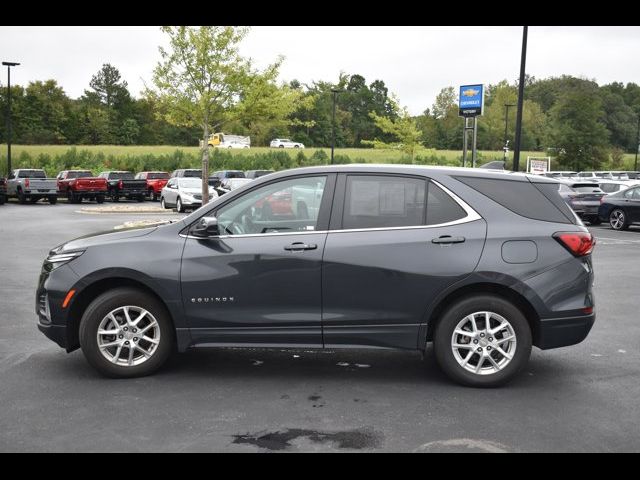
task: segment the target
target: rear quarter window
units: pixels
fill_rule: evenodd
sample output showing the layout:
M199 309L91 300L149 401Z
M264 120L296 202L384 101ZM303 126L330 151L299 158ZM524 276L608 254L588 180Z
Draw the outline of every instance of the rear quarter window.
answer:
M470 177L458 176L456 179L511 211L521 216L537 220L560 223L575 223L575 217L566 203L560 196L558 192L558 185L554 183L539 183L535 184L528 181L505 179Z

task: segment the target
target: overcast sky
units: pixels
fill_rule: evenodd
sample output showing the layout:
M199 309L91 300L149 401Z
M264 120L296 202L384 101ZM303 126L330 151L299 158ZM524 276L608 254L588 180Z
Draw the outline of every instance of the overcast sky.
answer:
M258 65L267 65L279 55L285 55L280 77L284 82L296 78L303 83L319 80L335 81L341 72L362 74L369 83L376 79L384 80L388 87L414 115L430 107L441 88L473 83L494 83L503 79L514 81L519 75L522 27L274 27L253 27L241 47L242 54L253 58ZM0 27L0 55L2 61L17 61L23 64L12 70L12 83L25 84L30 81L55 78L70 96L76 98L87 88L91 77L105 63L111 63L119 69L134 96L139 96L144 81L149 81L153 67L159 59L158 45L165 41L158 27ZM640 83L640 63L637 58L640 47L640 27L529 27L527 73L539 78L568 74L591 78L603 84L615 81ZM0 72L1 85L6 85L6 69Z

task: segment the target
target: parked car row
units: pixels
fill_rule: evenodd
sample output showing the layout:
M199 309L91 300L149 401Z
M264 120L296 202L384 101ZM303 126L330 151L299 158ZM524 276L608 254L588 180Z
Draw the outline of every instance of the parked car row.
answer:
M180 212L190 209L199 208L202 204L202 169L181 169L173 172L168 182L162 190L160 196L162 208L173 208ZM208 178L209 190L209 197L211 201L258 178L274 172L270 170L253 170L247 171L235 170L214 171Z
M579 179L583 180L587 179L600 180L598 179L621 180L640 180L640 172L634 171L584 171L580 172L570 171L548 171L543 175L553 178L566 178Z
M613 180L591 177L575 177L556 176L559 194L572 209L577 216L593 225L598 225L606 221L614 230L623 230L636 223L640 223L640 180Z
M5 203L8 198L16 198L20 204L33 203L45 198L50 204L55 204L59 198L66 198L69 203L77 204L85 200L103 203L106 199L115 202L125 199L141 202L146 200L157 201L162 199L164 189L171 178L202 178L202 169L178 169L171 173L158 171L146 171L135 174L129 171L105 171L96 176L89 170L66 170L59 172L55 178L47 178L46 172L41 169L14 169L7 179L0 178L0 204ZM208 180L214 194L221 195L237 187L239 183L229 184L227 180L236 178L248 181L273 172L272 170L251 170L246 172L239 170L215 171ZM164 204L173 208L177 206L173 187L166 197ZM191 202L188 206L195 206L198 202ZM186 207L185 196L181 203Z

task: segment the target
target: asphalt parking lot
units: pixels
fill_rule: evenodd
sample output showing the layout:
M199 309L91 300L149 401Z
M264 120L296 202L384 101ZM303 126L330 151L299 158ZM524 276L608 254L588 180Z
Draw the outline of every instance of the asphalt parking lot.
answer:
M12 202L0 208L0 451L236 451L240 452L297 451L640 451L640 318L639 312L640 228L618 233L605 226L592 229L598 240L595 253L597 321L589 337L581 345L543 352L535 349L524 373L505 388L486 390L469 389L451 383L438 369L430 349L423 360L419 353L368 351L197 350L173 357L168 366L153 377L130 380L103 379L86 363L80 350L67 354L37 331L34 309L34 292L40 267L49 249L71 238L106 229L134 219L175 218L179 215L95 214L78 213L79 205L18 205Z

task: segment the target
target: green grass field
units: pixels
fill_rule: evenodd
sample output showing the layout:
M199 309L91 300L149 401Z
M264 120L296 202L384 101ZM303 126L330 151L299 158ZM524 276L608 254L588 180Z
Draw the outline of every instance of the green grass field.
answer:
M52 156L61 155L70 149L75 148L79 151L85 150L92 153L101 153L107 156L112 155L116 157L132 157L151 154L156 155L171 154L178 150L191 155L197 155L199 150L197 146L190 147L163 145L138 146L102 145L12 145L12 158L18 158L23 151L36 158L39 154L47 154ZM354 161L361 161L369 163L382 163L396 161L406 155L399 150L393 150L357 148L335 148L335 155L346 155ZM453 150L440 150L426 149L417 155L425 154L430 155L443 156L449 160L459 159L463 156L461 151ZM268 147L253 147L249 149L228 149L234 155L247 155L277 151ZM478 156L483 162L502 159L503 151L479 151ZM330 156L330 148L307 148L302 151L307 156L311 156L318 150L322 150ZM0 145L0 159L6 159L6 145ZM534 156L542 156L543 152L521 152L524 158L529 155ZM291 156L297 155L298 149L284 149Z
M12 145L12 168L43 168L52 176L65 169L86 168L98 173L105 170L129 170L134 171L155 170L170 171L177 168L196 168L200 163L199 147L190 147L165 145L143 146L94 145ZM213 169L283 169L301 166L325 164L329 162L330 148L284 149L272 149L265 146L246 149L221 149L212 153L211 165ZM405 152L393 149L336 148L336 163L417 163L425 165L442 165L461 166L462 152L457 150L420 149L413 161ZM503 158L503 151L478 151L478 165ZM0 176L6 175L7 156L6 145L0 145ZM521 155L521 170L525 169L527 156L543 157L543 152L524 151ZM625 154L621 170L629 170L633 167L634 154ZM551 170L559 169L552 159ZM512 159L513 151L508 155ZM603 169L609 168L603 164Z

